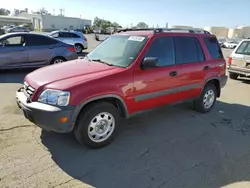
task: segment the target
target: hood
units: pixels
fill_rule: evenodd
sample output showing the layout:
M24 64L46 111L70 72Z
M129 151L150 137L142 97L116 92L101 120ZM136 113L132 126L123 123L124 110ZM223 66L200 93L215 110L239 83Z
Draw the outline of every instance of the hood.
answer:
M36 89L42 86L48 86L55 89L66 89L75 84L81 82L81 83L90 80L114 73L125 69L118 67L114 67L96 62L90 61L83 59L77 59L79 60L74 60L54 65L50 65L43 68L38 69L30 73L25 77L25 81L29 84Z

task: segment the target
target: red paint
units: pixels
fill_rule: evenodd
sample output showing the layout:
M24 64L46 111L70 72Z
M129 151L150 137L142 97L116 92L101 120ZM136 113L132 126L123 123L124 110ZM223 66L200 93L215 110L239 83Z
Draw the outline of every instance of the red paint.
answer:
M225 70L226 64L225 60L212 60L201 36L212 36L205 34L175 33L159 33L154 35L149 31L132 31L115 35L144 35L150 38L134 62L127 68L112 67L107 65L96 62L90 62L84 59L80 59L56 65L53 65L39 69L27 75L25 79L30 85L36 89L33 100L37 100L40 94L44 89L48 88L71 91L70 105L79 105L90 98L97 96L109 94L114 94L121 97L126 104L129 114L131 114L141 110L145 110L154 107L194 97L198 97L207 79L220 76L225 75ZM200 41L207 61L195 63L156 68L149 70L140 70L140 64L148 48L156 36L195 36ZM195 83L200 83L200 87L186 91L183 91L159 97L139 101L135 101L135 96L170 89L181 86L189 85ZM170 77L168 73L172 71L178 71L178 75L175 77ZM205 66L209 66L210 70L203 70Z

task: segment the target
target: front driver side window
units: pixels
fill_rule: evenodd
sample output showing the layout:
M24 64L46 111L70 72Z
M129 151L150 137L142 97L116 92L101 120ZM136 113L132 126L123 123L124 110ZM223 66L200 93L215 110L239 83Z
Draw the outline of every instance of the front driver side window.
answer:
M22 36L16 36L12 37L5 39L2 43L6 46L23 46L24 42L25 44L24 37Z
M162 66L167 66L174 65L175 63L175 59L174 42L173 37L158 37L152 42L146 54L145 58L148 57L156 57L158 61L158 63L157 65L161 67Z

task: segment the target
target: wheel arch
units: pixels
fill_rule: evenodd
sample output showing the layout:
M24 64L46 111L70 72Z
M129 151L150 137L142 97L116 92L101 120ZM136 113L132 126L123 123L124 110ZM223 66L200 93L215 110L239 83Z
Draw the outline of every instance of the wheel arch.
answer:
M211 84L212 84L216 87L217 91L217 97L219 98L221 94L221 81L220 77L214 77L207 79L205 82L201 91L203 91L206 86L206 85Z
M65 57L61 56L57 56L53 57L50 61L50 64L52 64L55 59L59 58L65 60L63 61L67 61L67 59Z
M75 124L81 113L91 105L95 103L97 103L103 101L109 102L117 108L121 116L121 117L126 118L128 117L128 110L126 104L123 99L119 96L114 94L108 94L106 95L102 95L91 98L87 100L80 104L75 113L73 120L74 124Z

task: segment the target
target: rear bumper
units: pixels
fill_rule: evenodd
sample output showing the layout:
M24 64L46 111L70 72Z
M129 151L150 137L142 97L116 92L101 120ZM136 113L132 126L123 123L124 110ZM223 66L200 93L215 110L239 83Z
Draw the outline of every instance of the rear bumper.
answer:
M48 131L52 131L62 133L72 132L74 125L74 115L76 111L76 106L58 107L38 102L33 102L27 103L27 98L20 88L16 93L16 100L18 107L22 110L25 117L26 118L30 121L43 129ZM67 121L63 122L60 121L61 118L67 118Z
M72 54L65 57L67 60L68 61L78 59L78 57L77 53L72 53Z
M228 72L230 73L234 73L246 76L247 77L249 77L250 75L250 69L244 68L233 67L229 66L231 67L227 67Z
M227 75L223 75L225 76L221 76L220 79L220 84L221 88L225 87L226 83L227 83L228 77Z

